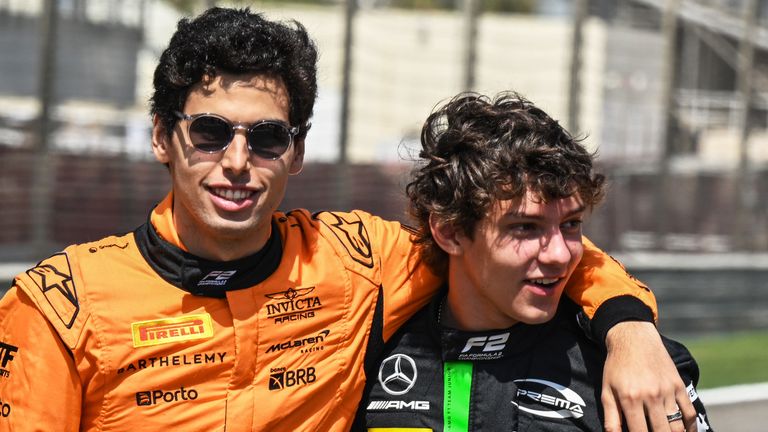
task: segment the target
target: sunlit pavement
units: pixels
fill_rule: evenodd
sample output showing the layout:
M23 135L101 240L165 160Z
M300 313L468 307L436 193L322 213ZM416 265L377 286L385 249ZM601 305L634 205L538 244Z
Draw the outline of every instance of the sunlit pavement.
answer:
M713 430L720 432L768 432L768 383L757 383L759 384L741 385L700 391L699 394L707 409L709 422Z

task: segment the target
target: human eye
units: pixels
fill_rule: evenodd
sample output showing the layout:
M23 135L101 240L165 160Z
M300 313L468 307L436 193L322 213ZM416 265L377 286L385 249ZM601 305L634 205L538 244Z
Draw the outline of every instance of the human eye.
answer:
M538 228L536 224L532 223L524 222L520 222L516 223L509 224L509 229L513 235L520 237L530 236L536 232Z
M569 232L573 233L576 232L580 232L584 221L580 218L575 218L577 219L572 219L564 222L561 226L561 230L565 232Z

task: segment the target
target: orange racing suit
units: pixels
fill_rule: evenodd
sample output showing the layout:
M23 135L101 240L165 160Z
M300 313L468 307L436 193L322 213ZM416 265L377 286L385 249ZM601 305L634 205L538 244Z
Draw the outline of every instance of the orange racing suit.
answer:
M0 303L0 431L52 430L63 431L191 430L206 431L348 431L365 385L366 366L373 367L384 342L435 293L440 281L419 263L407 229L362 212L310 214L302 209L273 215L271 238L262 250L251 256L228 262L211 262L186 252L172 224L171 195L152 211L149 221L132 233L68 247L18 276ZM568 294L587 307L588 313L607 326L628 316L652 321L656 308L653 296L642 284L627 277L624 269L589 243Z

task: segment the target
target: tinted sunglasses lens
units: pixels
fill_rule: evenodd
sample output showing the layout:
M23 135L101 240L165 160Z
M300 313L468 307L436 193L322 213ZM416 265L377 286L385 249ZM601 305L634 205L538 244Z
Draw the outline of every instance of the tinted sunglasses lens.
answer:
M248 141L254 154L265 159L273 160L278 158L284 154L290 145L292 139L290 133L286 127L276 123L261 123L253 126L248 133Z
M232 127L225 120L211 116L200 116L193 121L189 128L189 133L192 144L197 149L204 152L211 153L220 151L228 145L232 138Z

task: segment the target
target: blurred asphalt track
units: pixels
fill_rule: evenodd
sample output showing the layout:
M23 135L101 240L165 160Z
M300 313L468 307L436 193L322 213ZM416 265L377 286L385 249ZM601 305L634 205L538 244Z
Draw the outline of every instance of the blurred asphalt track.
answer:
M698 392L707 410L709 420L713 430L719 432L768 432L768 383L760 383L760 384L742 385L703 390Z

